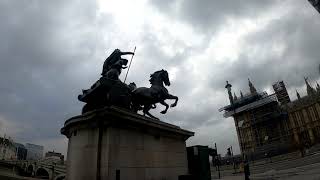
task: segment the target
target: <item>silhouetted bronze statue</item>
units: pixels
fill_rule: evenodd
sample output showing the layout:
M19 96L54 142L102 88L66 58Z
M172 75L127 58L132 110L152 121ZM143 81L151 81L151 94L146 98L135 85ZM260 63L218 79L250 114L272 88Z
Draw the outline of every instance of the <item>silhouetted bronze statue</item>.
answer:
M160 112L164 115L166 113L169 107L169 105L164 101L167 99L174 99L175 101L171 106L171 107L175 107L176 106L178 101L178 97L170 94L163 84L167 85L165 86L170 86L170 82L168 72L164 70L159 70L161 71L157 71L150 76L150 82L151 86L150 88L142 87L135 89L132 93L132 110L134 111L143 110L144 115L146 114L150 117L158 119L151 114L150 115L149 110L156 107L154 104L159 103L165 106L167 108Z
M171 95L168 91L163 85L170 86L170 82L168 72L164 70L157 71L150 76L151 88L141 87L137 88L136 83L131 83L128 85L119 80L119 75L121 74L121 70L127 68L128 60L121 58L122 55L134 55L134 52L122 52L117 48L105 61L103 65L102 76L99 80L92 85L90 89L84 90L78 97L79 100L86 103L82 110L82 114L90 111L108 106L116 106L124 108L131 110L135 112L142 110L144 114L157 119L157 118L150 114L148 110L156 108L156 104L159 103L167 107L160 113L165 114L170 106L165 101L165 99L172 99L176 101L171 105L171 107L177 106L178 98L179 97Z
M81 101L87 103L82 109L82 113L85 113L89 111L105 107L106 106L113 105L129 109L131 103L130 98L130 94L135 87L135 84L132 84L129 86L124 83L120 81L119 77L121 73L122 69L125 69L128 62L128 60L122 58L121 56L130 54L135 55L131 52L122 52L118 49L115 49L111 55L106 59L103 65L103 69L101 75L103 76L89 88L91 89L83 90L82 93L77 97Z
M121 70L127 68L127 66L128 60L126 59L121 58L122 55L134 55L134 53L132 52L122 52L118 49L115 49L111 55L106 59L103 65L103 69L101 74L103 77L107 77L111 79L118 80L119 75L121 74Z

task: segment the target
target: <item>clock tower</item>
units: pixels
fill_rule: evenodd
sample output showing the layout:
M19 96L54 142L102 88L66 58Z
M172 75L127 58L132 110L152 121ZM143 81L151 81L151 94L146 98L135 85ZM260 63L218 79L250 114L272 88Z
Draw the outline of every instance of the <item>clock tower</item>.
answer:
M273 84L273 88L277 97L278 101L283 105L284 104L286 104L290 102L290 98L287 91L286 87L283 81L278 81L280 82L277 82Z

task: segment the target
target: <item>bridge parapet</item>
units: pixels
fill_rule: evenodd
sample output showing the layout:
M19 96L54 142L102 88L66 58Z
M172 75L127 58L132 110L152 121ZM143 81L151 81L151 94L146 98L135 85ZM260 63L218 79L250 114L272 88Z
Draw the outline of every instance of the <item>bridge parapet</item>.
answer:
M46 178L48 178L54 180L56 179L61 180L65 179L66 171L66 165L58 163L50 162L43 160L0 160L0 163L9 165L13 167L14 168L18 168L24 172L22 173L28 176Z

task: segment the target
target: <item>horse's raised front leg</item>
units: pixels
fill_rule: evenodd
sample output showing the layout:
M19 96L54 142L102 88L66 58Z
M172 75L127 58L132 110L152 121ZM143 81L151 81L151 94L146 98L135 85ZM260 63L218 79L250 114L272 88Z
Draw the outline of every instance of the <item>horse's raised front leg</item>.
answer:
M178 101L178 97L170 94L167 96L167 99L173 99L176 101L174 103L169 106L171 107L175 107L176 106Z
M150 108L151 110L152 105L144 105L143 113L146 114L150 117L158 120L158 118L149 113Z
M163 100L164 101L160 101L160 105L161 104L163 105L167 108L159 113L165 114L167 111L169 107L169 105Z

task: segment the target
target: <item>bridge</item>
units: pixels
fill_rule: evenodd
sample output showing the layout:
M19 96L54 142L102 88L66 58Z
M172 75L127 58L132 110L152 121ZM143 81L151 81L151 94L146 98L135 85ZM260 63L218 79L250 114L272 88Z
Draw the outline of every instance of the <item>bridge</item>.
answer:
M56 180L64 180L66 175L66 165L63 163L58 161L48 160L2 160L0 161L0 165L1 167L5 167L11 169L12 169L12 175L16 175L30 177L45 179Z

